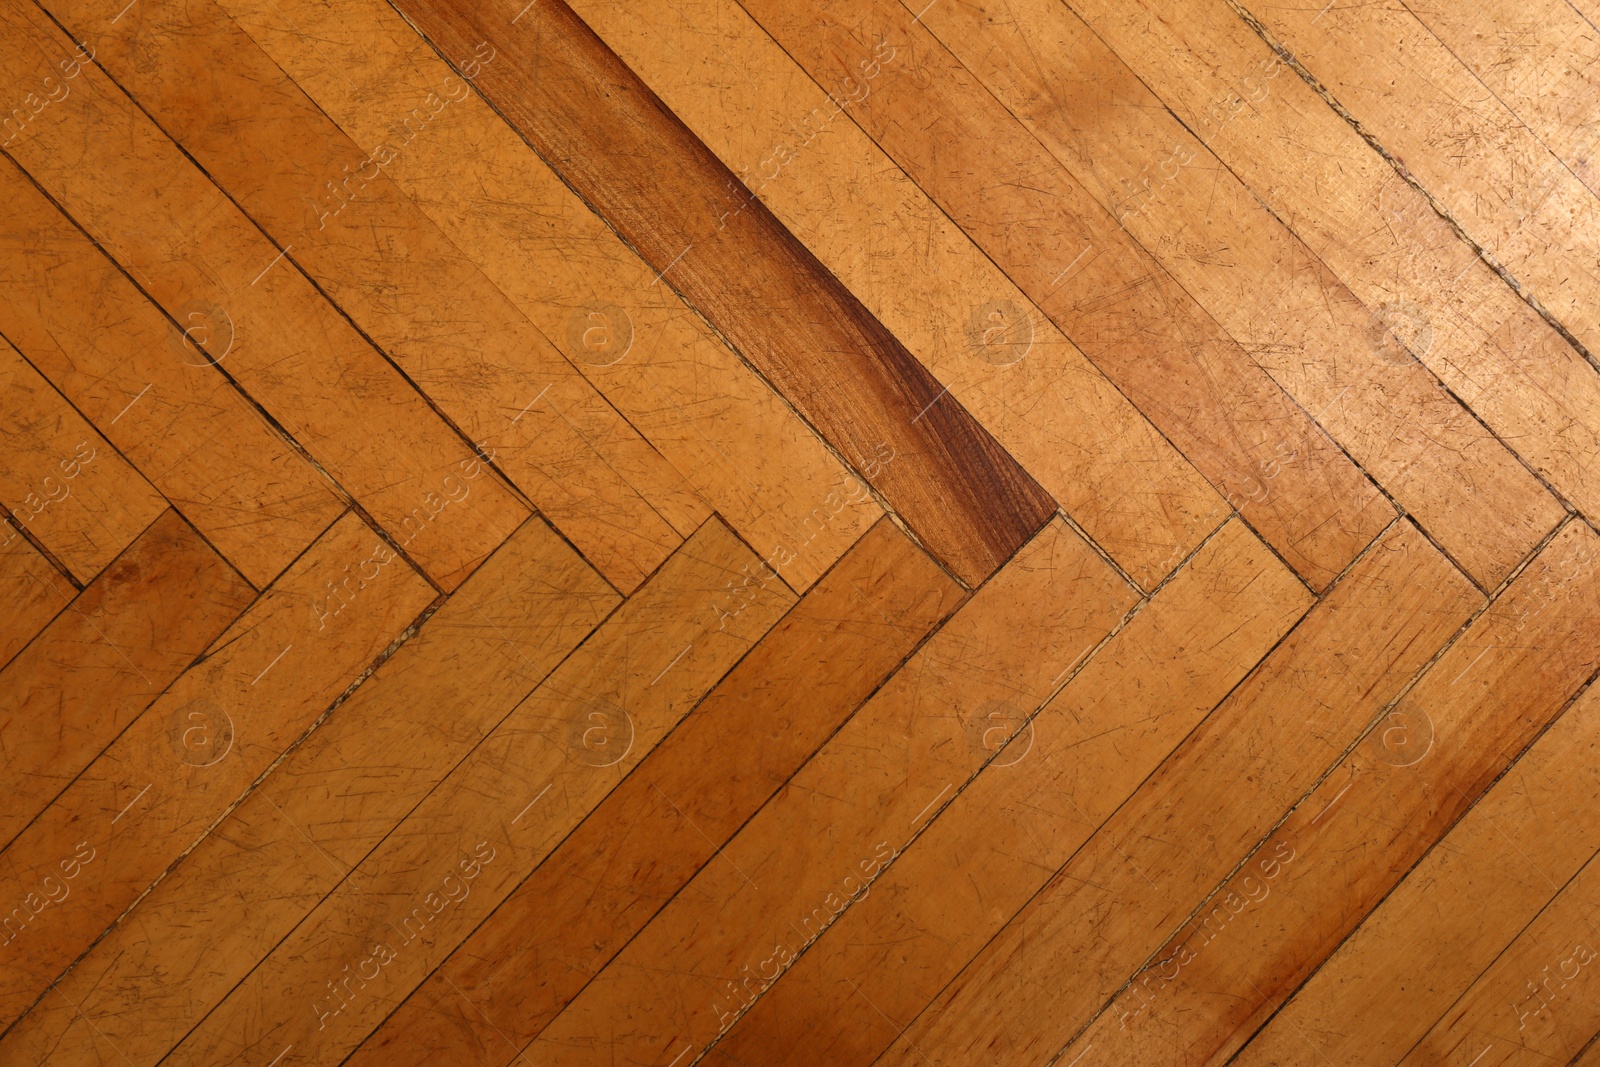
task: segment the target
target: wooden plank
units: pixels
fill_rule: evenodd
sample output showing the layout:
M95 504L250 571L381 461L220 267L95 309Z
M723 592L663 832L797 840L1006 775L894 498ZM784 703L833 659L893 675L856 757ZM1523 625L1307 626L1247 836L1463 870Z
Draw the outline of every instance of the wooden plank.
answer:
M1384 363L1405 364L1415 357L1567 499L1590 515L1600 514L1600 474L1590 459L1600 448L1600 380L1579 354L1460 240L1447 221L1236 16L1222 7L1165 0L1125 4L1078 0L1075 7L1193 133L1347 284L1370 312L1365 332Z
M848 4L829 0L798 6L761 0L742 4L819 85L837 85L878 63L883 73L849 113L876 142L1154 423L1312 586L1322 589L1393 519L1394 510L1346 456L1042 146L911 14L892 0ZM811 201L820 194L799 174L791 187Z
M1143 586L1149 589L1218 525L1225 512L1199 476L1000 270L850 121L839 121L835 103L733 0L708 0L672 5L583 0L572 7L787 228L816 255L1040 484ZM720 213L747 213L745 191L730 197L719 190ZM881 77L896 68L862 51L862 60ZM871 92L872 78L850 82L852 97ZM794 132L812 121L817 134L801 142Z
M48 0L42 5L80 39L96 41L96 60L279 246L294 246L290 256L472 441L495 454L496 462L622 591L631 591L711 513L675 471L446 237L215 3L146 6L119 20L115 12L74 0Z
M1406 1067L1477 1060L1480 1067L1520 1067L1565 1062L1578 1055L1600 1027L1600 985L1594 914L1600 906L1600 858L1586 865L1401 1062Z
M344 516L212 644L210 653L169 685L0 855L0 882L30 910L53 893L43 880L76 856L83 866L69 896L39 911L5 948L0 974L0 1022L8 1026L183 852L368 668L434 598L433 589L355 515Z
M205 352L369 512L403 552L445 588L453 587L527 516L527 510L413 387L332 308L274 244L92 63L77 62L74 43L31 2L2 0L0 12L0 56L20 85L61 77L60 63L76 64L76 74L58 102L50 102L7 147L5 152L118 261L174 322L191 323L193 313L212 328Z
M1178 1063L1222 1065L1269 1018L1558 714L1600 667L1600 539L1576 520L1565 528L1429 670L1392 713L1295 808L1223 891L1215 895L1061 1054L1088 1067L1171 1060L1173 1048L1184 1050ZM1427 911L1449 914L1459 931L1463 909L1487 922L1498 912L1503 922L1501 945L1520 928L1512 899L1468 885L1451 901L1450 885L1431 886ZM1392 942L1394 972L1410 970L1410 935ZM1426 722L1432 744L1392 745L1408 728L1421 732ZM1285 842L1295 855L1268 884L1261 875L1278 867L1275 849ZM1510 839L1526 864L1532 839L1498 836L1497 851ZM1557 830L1547 809L1538 815L1545 832L1574 836L1568 824ZM1405 1016L1405 997L1387 1001L1381 1014ZM1420 985L1444 984L1437 968ZM1580 855L1563 864L1569 871L1589 858Z
M1597 1032L1596 1036L1586 1048L1571 1063L1568 1067L1595 1067L1600 1064L1600 1032Z
M223 0L222 6L357 144L404 144L383 171L441 229L665 456L710 506L798 590L807 589L882 513L863 486L827 498L846 470L797 414L668 286L578 197L478 95L472 94L392 7L372 0L333 5L312 0ZM396 123L431 92L450 102L420 135L406 141Z
M523 1051L526 1061L607 1064L617 1062L666 1063L679 1053L690 1062L753 997L871 885L875 874L957 794L1049 695L1065 673L1099 643L1136 601L1134 591L1078 536L1058 519L991 580L902 667L723 849L724 862L709 863Z
M250 604L256 594L243 579L170 508L88 586L0 674L0 717L5 775L0 781L0 848L9 843L193 662Z
M1563 511L1511 454L1418 363L1370 342L1375 310L1358 299L1322 260L1264 208L1224 163L1213 157L1088 25L1056 0L1009 0L992 14L976 0L958 0L932 6L921 20L1029 129L1177 280L1484 589L1497 586L1559 520Z
M1592 353L1600 349L1600 202L1403 3L1333 5L1318 19L1310 8L1268 1L1254 4L1249 9L1391 156L1402 160L1405 168L1468 235L1499 262Z
M510 1062L517 1044L531 1040L706 863L719 863L718 850L844 722L959 601L961 589L887 520L881 522L772 630L686 720L348 1060L352 1067Z
M818 260L757 201L738 212L705 201L735 178L559 0L521 10L521 3L469 9L450 4L408 0L396 6L448 56L467 56L487 40L497 56L475 76L475 86L612 226L730 341L885 498L936 557L970 586L986 578L1040 527L1056 505L1038 485Z
M0 1060L157 1061L314 907L477 743L616 607L620 598L543 522L534 518L509 539L366 681L165 879L67 974L0 1042Z
M940 1064L1048 1061L1171 935L1175 924L1194 912L1294 801L1302 796L1482 602L1474 589L1408 522L1387 532L1265 660L1075 855L903 1032L879 1063L906 1064L934 1056ZM1287 864L1296 844L1286 841L1276 861Z
M8 398L0 417L0 496L14 521L32 532L81 584L89 582L167 509L164 500L91 425L5 340L0 338L0 391Z
M0 670L73 599L77 592L66 577L48 560L11 523L4 523L0 533Z
M170 1064L270 1063L292 1045L297 1063L338 1064L490 913L718 681L795 601L793 595L775 580L731 619L715 610L727 582L759 561L724 525L714 520L699 531L443 780L163 1061ZM320 818L338 819L336 804Z
M1578 870L1600 850L1600 830L1590 816L1600 796L1600 691L1592 686L1470 811L1254 1037L1232 1062L1239 1067L1336 1062L1397 1063ZM1418 720L1417 745L1426 744L1432 725Z
M899 1034L894 1020L913 1018L1227 694L1310 606L1312 598L1294 577L1239 521L1231 521L1104 645L1031 722L1031 726L966 789L795 965L731 1027L706 1060L712 1064L870 1064Z
M0 222L0 328L20 350L172 504L257 588L264 588L339 515L344 506L318 474L205 359L88 238L58 211L9 160L0 156L0 199L7 205ZM192 311L182 326L201 339L226 323L210 323L203 313Z

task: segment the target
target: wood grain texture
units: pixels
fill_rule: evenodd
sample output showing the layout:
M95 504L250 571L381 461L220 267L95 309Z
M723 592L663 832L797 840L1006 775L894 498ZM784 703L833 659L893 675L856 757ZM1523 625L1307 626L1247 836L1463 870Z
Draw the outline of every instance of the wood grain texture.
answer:
M939 1065L1047 1060L1102 1006L1267 835L1281 815L1309 788L1482 602L1469 583L1407 523L1387 532L1272 653L1141 787L909 1026L879 1062L886 1064L920 1062L925 1055ZM1298 843L1274 837L1266 846L1279 864L1295 853ZM1319 729L1307 730L1307 720L1321 720Z
M933 554L970 586L988 576L1045 522L1055 504L964 408L943 398L943 388L822 264L758 202L734 216L704 200L735 177L560 0L528 7L511 33L519 4L505 3L470 11L450 4L406 1L396 6L448 56L468 56L479 42L489 41L498 57L475 77L474 85L599 213L700 312L782 393L903 518Z
M1268 888L1258 875L1273 854L1265 845L1250 860L1245 874L1212 899L1061 1055L1091 1067L1174 1058L1185 1065L1223 1064L1412 868L1600 668L1600 539L1585 525L1573 521L1545 548L1351 754L1273 830L1273 840L1290 842L1296 855ZM1431 730L1431 745L1391 743L1407 730Z
M163 499L13 347L0 338L0 388L7 400L0 418L0 499L16 523L32 532L53 557L62 562L80 583L88 583L167 509Z
M376 166L368 177L367 153L335 126L220 7L211 2L144 6L112 25L113 12L74 0L49 0L43 5L79 39L97 41L96 60L264 231L353 320L468 439L483 449L622 591L629 592L711 513L681 477Z
M681 1051L691 1061L833 922L873 887L874 878L1019 730L1070 668L1109 632L1136 600L1134 590L1059 519L1040 534L951 618L722 849L726 862L709 863L523 1051L527 1060L571 1063L666 1062Z
M1592 353L1600 349L1600 202L1403 3L1335 5L1313 23L1314 11L1269 1L1245 5L1380 145L1402 165L1479 246L1504 265L1533 299L1546 308Z
M1283 1067L1324 1062L1323 1057L1354 1062L1398 1062L1581 867L1600 850L1600 836L1588 815L1600 796L1600 691L1591 686L1403 881L1232 1061L1239 1067ZM1417 740L1424 743L1429 735L1418 729Z
M355 516L347 514L212 643L209 654L181 674L0 853L0 884L32 890L75 856L84 864L70 895L36 915L29 926L4 947L6 966L0 973L0 1021L9 1026L125 909L241 795L408 626L435 597L432 588ZM374 561L375 575L348 588L353 599L335 614L322 607L332 585L365 561Z
M55 568L14 525L6 523L0 531L0 670L73 599L77 592L67 577Z
M6 771L0 790L0 848L14 840L40 812L226 630L255 597L253 589L169 508L86 588L0 674L0 739Z
M1161 101L1076 13L1056 0L960 0L931 7L921 22L970 69L1197 300L1483 588L1494 588L1559 520L1562 511L1515 458L1416 362L1395 362L1369 340L1374 315L1310 248L1268 213L1236 176L1166 110Z
M1325 262L1370 310L1366 335L1385 366L1421 362L1511 448L1573 504L1591 515L1600 513L1600 476L1590 459L1600 448L1600 382L1589 364L1493 272L1430 205L1235 14L1220 5L1164 0L1125 4L1081 0L1074 6L1192 132Z
M1394 517L1393 509L1348 458L1041 145L903 6L890 0L861 4L823 2L795 5L748 0L743 5L821 85L837 85L877 66L882 71L848 113L1075 344L1109 376L1314 588L1322 589Z
M1160 580L1220 521L1223 512L1195 472L1028 299L845 115L883 78L903 73L892 48L863 49L848 81L815 83L733 0L703 0L669 6L624 0L582 0L572 6L797 238L809 248L1028 471L1145 588ZM739 212L745 197L719 194L722 214Z
M334 4L316 0L224 0L222 5L356 143L391 148L384 172L682 474L683 478L797 590L807 589L883 513L865 490L846 483L846 469L781 397L733 352L644 262L439 58L390 5L371 0ZM444 104L415 135L404 120L431 95Z
M232 1062L267 1065L291 1044L300 1063L338 1064L565 838L792 605L795 597L775 581L733 620L723 620L714 607L724 583L756 558L725 526L713 519L695 535L445 777L181 1043L162 1061L176 1065Z
M870 1064L898 1035L900 1021L914 1017L1108 817L1298 619L1312 599L1279 561L1236 520L1223 528L1090 659L1006 750L976 778L874 884L712 1049L708 1064Z
M113 256L175 322L191 323L195 313L211 334L204 351L357 500L434 581L451 588L526 517L527 510L402 376L322 297L273 243L93 64L81 62L69 89L6 147L5 152ZM75 62L76 44L29 1L7 0L0 7L0 56L19 79L55 78L59 62Z
M735 833L845 721L960 600L961 589L886 520L873 528L740 663L670 737L666 739L348 1061L354 1067L372 1064L504 1064L516 1058L517 1044L529 1041L707 864L723 862L721 850Z
M621 602L608 585L541 521L531 519L300 745L122 922L97 943L28 1015L0 1039L0 1060L158 1061L319 903L483 737Z

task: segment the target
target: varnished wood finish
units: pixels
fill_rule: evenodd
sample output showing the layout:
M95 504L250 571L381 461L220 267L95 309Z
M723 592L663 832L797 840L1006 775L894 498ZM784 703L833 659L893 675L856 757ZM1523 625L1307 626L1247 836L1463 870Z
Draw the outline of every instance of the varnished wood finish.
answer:
M1253 0L0 0L0 1037L3 1067L513 1067L901 1067L1600 1067L1600 687L1600 8L1595 1Z

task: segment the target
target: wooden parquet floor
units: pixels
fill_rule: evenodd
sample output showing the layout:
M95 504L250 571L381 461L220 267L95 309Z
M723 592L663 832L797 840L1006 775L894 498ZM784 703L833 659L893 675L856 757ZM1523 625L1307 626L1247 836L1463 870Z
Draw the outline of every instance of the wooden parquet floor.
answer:
M0 1065L644 1067L1600 1067L1600 255L1600 9L1595 0L27 0L0 8L0 1027Z

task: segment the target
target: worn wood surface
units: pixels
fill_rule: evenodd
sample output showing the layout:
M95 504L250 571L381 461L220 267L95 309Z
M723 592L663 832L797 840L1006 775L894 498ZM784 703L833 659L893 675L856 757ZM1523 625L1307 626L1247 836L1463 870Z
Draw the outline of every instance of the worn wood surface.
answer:
M1600 882L1600 325L1600 9L1593 0L1334 0L673 0L0 0L0 947L0 1064L275 1067L876 1065L1597 1067Z

